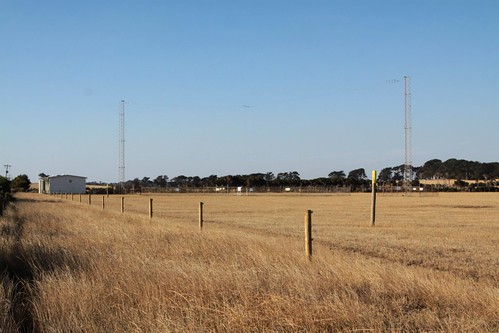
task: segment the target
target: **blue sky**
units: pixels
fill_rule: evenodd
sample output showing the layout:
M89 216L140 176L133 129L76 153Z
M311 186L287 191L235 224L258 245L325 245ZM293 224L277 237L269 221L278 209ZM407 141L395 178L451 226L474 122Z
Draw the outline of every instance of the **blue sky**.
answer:
M12 176L25 173L34 181L39 173L85 175L91 180L118 182L118 137L120 100L126 100L126 178L187 175L199 176L296 171L304 178L322 177L334 170L375 169L402 164L404 160L404 96L403 77L408 74L412 79L413 144L412 155L413 165L420 165L430 159L460 158L485 162L498 161L499 124L499 2L494 0L464 1L292 1L187 1L44 1L0 0L0 165L12 164Z

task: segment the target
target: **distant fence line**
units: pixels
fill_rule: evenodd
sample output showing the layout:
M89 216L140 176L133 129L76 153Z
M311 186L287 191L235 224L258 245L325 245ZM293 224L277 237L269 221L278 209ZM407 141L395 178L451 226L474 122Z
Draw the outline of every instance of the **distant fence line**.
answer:
M292 186L266 187L241 187L220 186L216 187L142 187L139 192L131 190L126 193L217 193L221 194L225 193L238 194L265 193L351 193L352 189L351 186L306 186L308 187Z
M266 187L231 187L221 186L219 187L143 187L139 190L128 190L125 194L154 193L215 193L222 194L226 193L243 195L255 193L263 194L266 193L317 193L346 194L364 192L371 192L371 186L358 186L354 187L350 186L292 186ZM377 192L384 193L405 193L404 189L400 186L386 185L377 185ZM440 187L430 186L415 186L410 192L417 194L418 193L438 192L444 190Z
M329 193L333 194L366 193L371 191L371 186L356 184L358 185L336 186L325 186L270 186L255 187L239 186L241 187L224 185L216 186L204 186L200 187L192 186L174 186L162 187L154 186L134 188L128 188L123 192L119 191L115 188L111 187L86 187L86 193L97 194L120 194L177 193L216 193L221 194L226 193L230 194L275 193L310 193L325 194ZM442 192L492 192L499 191L499 187L462 187L456 186L419 184L421 185L413 185L410 192L415 193ZM377 192L382 193L409 193L400 185L390 185L379 183L377 186Z
M99 188L87 188L86 194L159 194L163 193L168 194L184 193L201 194L232 194L239 195L287 193L304 194L343 194L348 195L352 193L366 193L371 191L371 186L365 186L294 186L264 187L233 187L222 186L218 187L143 187L139 189L127 189L125 193L117 193L112 190L108 190ZM385 194L397 194L409 193L418 194L442 192L455 191L463 191L463 189L457 188L447 188L439 186L414 186L410 192L406 192L401 186L389 185L377 185L377 192ZM50 194L61 195L71 195L71 193L57 192Z

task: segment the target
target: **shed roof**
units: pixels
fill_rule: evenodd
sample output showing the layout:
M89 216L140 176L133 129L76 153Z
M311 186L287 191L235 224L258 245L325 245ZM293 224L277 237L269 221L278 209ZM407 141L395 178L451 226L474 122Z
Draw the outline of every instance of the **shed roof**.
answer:
M56 175L54 176L42 177L42 179L51 179L56 178L67 177L80 178L87 179L87 177L74 175Z

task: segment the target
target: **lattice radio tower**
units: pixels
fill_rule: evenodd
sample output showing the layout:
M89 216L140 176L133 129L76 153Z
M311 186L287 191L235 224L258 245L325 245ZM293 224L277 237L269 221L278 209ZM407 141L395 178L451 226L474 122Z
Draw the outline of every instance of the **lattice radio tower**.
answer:
M412 142L412 121L411 98L411 80L410 76L404 76L404 100L405 120L404 124L405 136L405 151L404 174L404 188L406 192L411 191L412 187L412 154L411 150Z
M119 131L119 176L120 190L122 194L124 192L125 176L125 100L121 100L121 105L119 117L119 126L120 124Z

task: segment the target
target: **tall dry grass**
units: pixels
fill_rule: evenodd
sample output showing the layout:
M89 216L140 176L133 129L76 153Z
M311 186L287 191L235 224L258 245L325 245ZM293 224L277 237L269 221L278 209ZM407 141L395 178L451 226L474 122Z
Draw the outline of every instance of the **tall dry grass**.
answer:
M379 197L378 227L369 228L369 197L362 194L342 197L308 196L299 197L265 196L244 197L226 196L155 196L155 216L151 222L147 216L147 197L127 197L127 214L119 214L119 198L110 198L104 211L96 204L92 207L50 197L24 196L1 220L1 264L4 271L0 308L7 331L15 325L22 329L31 325L12 317L17 310L29 313L33 328L40 332L346 332L362 331L383 332L495 332L499 330L498 247L499 229L497 196L443 195L436 198ZM314 210L314 256L312 262L305 261L303 250L303 213L309 208ZM205 226L201 233L197 227L197 204L200 200L205 202ZM31 305L23 308L12 301L16 296ZM15 283L24 283L24 289L14 288Z

